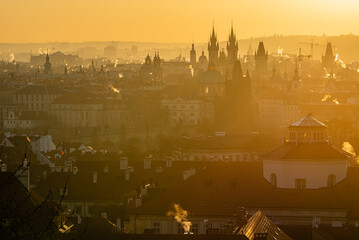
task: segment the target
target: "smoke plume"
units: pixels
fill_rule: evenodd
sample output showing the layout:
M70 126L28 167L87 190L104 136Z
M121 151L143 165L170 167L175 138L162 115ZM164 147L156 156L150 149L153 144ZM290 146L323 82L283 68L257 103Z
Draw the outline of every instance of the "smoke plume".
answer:
M173 204L172 208L173 209L167 212L167 216L173 216L175 220L179 223L180 223L183 228L185 233L186 233L190 232L190 228L192 224L188 219L188 212L182 208L179 204Z
M348 142L343 142L342 146L342 150L350 154L354 157L356 156L356 154L353 146Z

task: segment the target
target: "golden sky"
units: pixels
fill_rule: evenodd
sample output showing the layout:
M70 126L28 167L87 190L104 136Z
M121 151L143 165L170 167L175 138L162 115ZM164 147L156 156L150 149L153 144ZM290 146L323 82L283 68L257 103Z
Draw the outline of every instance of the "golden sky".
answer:
M220 40L226 40L232 20L238 38L259 37L277 34L289 35L298 34L333 35L353 33L359 35L359 0L0 0L0 23L1 35L0 42L29 42L68 41L72 42L93 41L108 41L173 42L204 42L208 39L213 20Z

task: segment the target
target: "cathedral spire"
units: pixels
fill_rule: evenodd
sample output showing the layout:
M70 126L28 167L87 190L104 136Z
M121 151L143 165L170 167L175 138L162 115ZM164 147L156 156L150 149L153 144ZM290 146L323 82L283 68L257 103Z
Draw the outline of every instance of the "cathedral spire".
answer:
M213 22L212 34L211 32L210 39L208 45L209 58L209 62L212 62L212 64L216 64L218 61L219 45L217 37L215 33L214 27L214 23Z

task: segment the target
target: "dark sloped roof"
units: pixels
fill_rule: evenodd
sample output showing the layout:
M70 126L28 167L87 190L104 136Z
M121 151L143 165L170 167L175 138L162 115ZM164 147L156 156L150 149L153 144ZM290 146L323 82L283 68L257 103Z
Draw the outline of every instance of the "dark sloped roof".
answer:
M55 86L36 85L31 85L23 88L16 92L16 94L29 94L48 95L59 95L64 93L65 92L61 89Z
M166 161L152 161L151 165L152 169L144 169L144 165L143 161L129 161L128 166L134 167L134 171L130 175L130 181L125 181L125 170L120 170L120 163L119 159L110 161L95 157L94 161L85 161L77 160L76 165L78 168L78 173L75 175L71 173L58 172L50 173L46 180L39 184L36 190L41 194L45 194L50 190L52 190L56 199L60 198L60 188L63 188L67 181L68 194L65 200L119 200L123 199L124 195L136 191L137 187L141 186L144 181L146 185L151 181L156 184L158 189L163 189L174 188L183 181L183 171L193 167L198 171L201 171L201 165L203 168L203 163L199 162L196 163L187 161L177 162L173 162L173 167L166 168ZM97 183L93 183L93 174L95 170L97 173ZM156 167L162 167L162 172L156 172ZM108 167L108 172L104 172L104 167ZM99 154L94 155L99 156Z
M174 189L168 190L144 203L141 207L131 210L128 214L157 215L165 215L173 203L178 203L189 212L189 218L192 216L224 216L229 217L233 215L239 207L254 209L331 209L336 210L340 209L347 211L351 206L347 204L344 200L333 193L332 189L325 188L309 190L283 189L276 189L262 177L262 164L246 163L239 164L234 163L224 164L223 163L214 167L209 167L204 171L191 177Z
M307 114L307 115L296 122L290 125L290 127L326 127L326 125L313 117L311 113Z
M225 163L221 162L206 168L200 173L196 173L196 175L189 178L179 185L151 199L140 207L130 211L130 213L149 215L165 215L174 202L180 204L184 209L188 211L190 216L232 216L240 206L245 206L254 199L263 198L267 192L271 192L273 188L262 176L262 165L253 163L234 163L236 162Z
M249 240L253 240L255 235L255 234L262 233L266 233L267 235L267 240L290 240L292 239L279 228L269 219L260 211L257 211L248 221L246 225L241 228L240 233L244 234Z
M327 143L323 142L324 143L286 143L274 150L268 153L263 155L263 158L277 159L296 160L300 159L317 161L324 160L347 160L349 156L345 152L332 146Z

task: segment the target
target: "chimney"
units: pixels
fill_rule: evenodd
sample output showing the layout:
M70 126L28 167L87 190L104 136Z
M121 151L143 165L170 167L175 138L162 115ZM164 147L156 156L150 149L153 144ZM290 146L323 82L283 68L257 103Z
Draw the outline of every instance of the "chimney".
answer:
M144 169L151 169L151 164L152 158L150 157L145 157L144 160Z
M108 166L105 166L104 169L104 173L108 173L109 169Z
M4 163L2 163L1 166L1 172L6 172L7 170L7 165Z
M141 194L142 196L146 196L147 194L147 187L141 187Z
M27 189L29 190L30 188L30 177L29 166L27 161L26 158L23 162L23 166L22 167L19 171L20 171L20 173L19 177L18 177L20 181L26 188Z
M129 169L127 169L125 173L125 180L128 181L130 180L130 176L131 170Z
M166 166L167 168L171 168L172 166L173 158L171 157L167 157L166 160Z
M135 208L137 208L141 206L142 204L142 198L140 197L136 197L135 202Z
M120 170L127 170L128 166L128 158L126 157L121 157L120 160Z
M96 184L97 182L97 173L95 170L93 173L93 183Z
M51 172L55 172L55 164L54 163L50 163L49 165Z

